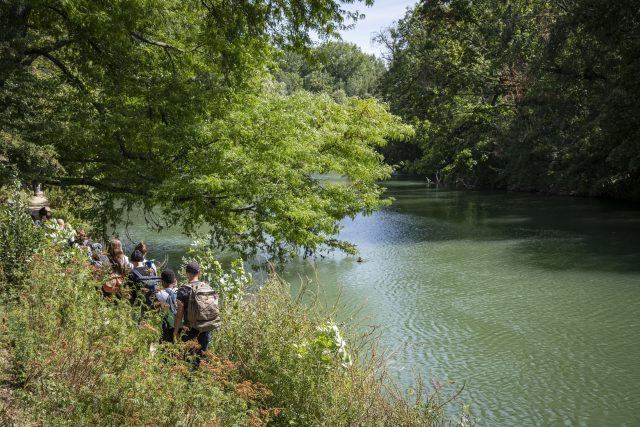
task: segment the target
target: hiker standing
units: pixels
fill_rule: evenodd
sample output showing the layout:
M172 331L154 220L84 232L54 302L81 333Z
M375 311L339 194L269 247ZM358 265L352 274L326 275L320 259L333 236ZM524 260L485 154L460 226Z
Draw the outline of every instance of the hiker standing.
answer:
M169 342L173 341L175 322L177 311L177 293L176 289L177 281L175 273L171 270L167 269L167 270L162 271L161 278L163 289L156 293L155 296L162 309L167 310L166 314L163 316L162 325L162 335L161 342Z
M103 246L99 243L95 242L90 245L91 253L91 264L95 267L99 269L106 268L104 267L110 266L110 261L108 256L103 253Z
M149 268L153 270L153 275L157 275L157 269L155 265L154 260L148 260L147 258L148 250L146 245L144 241L141 241L135 246L134 251L139 250L142 254L144 258L143 261L144 265Z
M82 248L90 246L91 244L92 243L84 229L78 229L75 231L75 235L73 239L71 240L70 245L73 246L78 246Z
M121 241L117 239L114 239L110 241L108 249L108 257L112 270L110 279L104 284L102 288L104 296L116 295L119 299L121 295L121 286L123 283L126 275L132 267L127 256L124 254Z
M132 264L132 268L128 276L128 285L131 291L131 303L137 305L143 305L142 310L143 312L152 306L152 297L157 290L159 280L155 274L155 270L148 268L144 263L144 259L143 255L139 250L135 250L132 254L131 258Z
M179 327L184 317L184 322L188 329L187 333L181 336L183 341L197 340L200 345L198 352L198 356L207 351L211 336L210 331L214 330L219 328L221 323L218 307L218 295L208 284L204 283L199 280L200 272L200 267L198 263L194 262L188 262L185 268L188 283L180 287L177 292L177 312L175 320L174 333L174 338L179 339L180 327Z
M132 269L132 266L128 258L124 253L121 241L117 239L110 240L108 251L108 255L113 268L113 273L122 276L126 275L128 271Z

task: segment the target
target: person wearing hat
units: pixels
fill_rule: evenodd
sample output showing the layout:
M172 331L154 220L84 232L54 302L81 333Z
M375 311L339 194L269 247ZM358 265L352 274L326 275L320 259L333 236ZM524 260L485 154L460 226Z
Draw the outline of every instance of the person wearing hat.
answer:
M178 289L176 297L177 301L177 311L175 319L174 334L174 340L180 339L180 326L188 310L189 298L192 291L192 286L197 285L200 281L200 265L196 262L191 261L185 267L185 271L188 281L187 286L182 286ZM211 337L210 331L200 331L188 325L185 318L185 325L189 328L187 332L182 335L182 341L196 340L200 344L200 348L197 352L198 357L207 351Z

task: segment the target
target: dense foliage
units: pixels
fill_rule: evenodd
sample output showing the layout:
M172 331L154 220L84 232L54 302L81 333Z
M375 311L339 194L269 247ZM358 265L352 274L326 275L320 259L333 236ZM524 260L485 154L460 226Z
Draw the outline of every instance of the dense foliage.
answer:
M329 36L359 16L341 7L356 0L208 1L158 0L125 2L9 0L0 2L0 177L4 183L16 178L26 182L36 179L50 186L73 187L79 200L97 200L88 218L104 230L110 222L123 218L122 211L136 206L145 209L150 224L157 228L179 224L191 232L204 222L213 228L213 244L251 254L261 250L280 257L302 248L312 251L322 248L350 248L332 237L340 219L378 208L381 190L373 183L391 173L375 149L389 137L401 138L411 130L373 100L348 99L338 104L326 95L284 94L273 78L281 50L300 48L310 43L310 32ZM341 185L325 184L319 177L330 172L347 178Z
M375 96L378 82L385 70L384 63L373 55L365 54L354 44L332 41L321 45L304 54L289 50L283 53L281 70L278 74L278 80L285 83L288 94L302 89L312 92L327 93L339 102L348 97L366 98Z
M606 2L591 0L548 1L544 0L433 0L420 3L396 26L379 38L388 48L389 70L383 79L382 90L393 111L417 126L415 141L420 151L411 153L393 152L412 160L412 169L436 181L442 181L467 187L482 186L633 198L640 198L640 107L636 100L640 94L640 9L635 1Z
M12 236L27 235L40 244L31 261L18 268L28 277L28 282L6 282L7 275L0 277L0 396L0 425L45 425L102 426L117 425L192 426L331 425L392 426L445 425L442 399L436 394L426 398L419 392L417 402L409 403L397 394L387 381L381 360L370 353L371 345L350 335L345 341L328 316L315 308L292 301L287 286L274 276L258 292L231 303L231 295L236 295L251 281L238 266L227 273L214 267L210 277L214 287L227 280L221 290L227 300L222 307L223 327L215 333L207 359L194 371L189 355L190 344L159 344L159 317L148 314L140 326L134 319L132 306L124 300L104 299L83 251L60 244L44 236L30 223L24 229L8 229ZM0 216L0 229L7 229L10 219ZM463 415L458 425L468 425L469 419ZM28 215L23 211L17 215L28 222ZM5 253L0 253L0 261L5 264ZM200 260L208 256L200 251ZM216 264L211 258L205 265Z
M29 277L28 271L29 265L36 251L40 248L44 233L42 229L33 227L31 218L25 214L27 207L24 195L14 189L6 194L0 194L0 240L3 244L0 244L0 293L4 293L6 297L27 285ZM13 289L7 288L10 283Z

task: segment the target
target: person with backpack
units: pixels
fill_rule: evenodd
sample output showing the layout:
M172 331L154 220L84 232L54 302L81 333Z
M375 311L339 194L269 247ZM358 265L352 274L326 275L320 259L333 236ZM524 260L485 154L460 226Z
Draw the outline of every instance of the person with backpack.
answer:
M176 287L177 281L175 273L171 270L168 269L161 272L161 281L163 289L156 293L156 299L162 309L166 310L166 314L163 316L162 325L162 333L161 342L173 342L175 322L177 311L177 294Z
M197 351L198 361L201 355L208 350L212 330L220 329L221 321L218 306L218 295L208 284L200 281L200 265L195 262L188 262L185 268L188 283L180 287L177 292L177 310L174 329L174 339L180 338L180 326L183 319L187 330L186 334L182 334L182 341L197 340L201 348Z
M159 282L158 278L155 274L155 271L147 267L144 263L144 259L143 255L140 251L135 250L132 255L131 259L132 263L132 268L128 276L127 284L130 290L131 294L130 300L131 304L144 305L143 312L152 305L152 297L155 293Z
M121 287L127 274L132 267L127 256L124 253L121 241L117 239L114 239L109 242L108 253L108 257L112 268L111 277L102 287L103 295L107 297L114 295L120 299L121 293Z
M99 243L95 242L90 244L91 259L90 264L98 269L106 268L111 266L110 261L108 256L103 253L103 246Z
M146 258L148 253L148 250L146 245L144 241L141 241L135 246L134 251L139 250L142 254L144 258L143 261L144 265L153 270L153 274L157 276L157 269L154 260L149 260Z

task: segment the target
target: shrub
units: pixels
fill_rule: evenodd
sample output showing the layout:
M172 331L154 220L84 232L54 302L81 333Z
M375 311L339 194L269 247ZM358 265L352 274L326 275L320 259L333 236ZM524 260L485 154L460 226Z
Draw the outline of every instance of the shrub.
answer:
M24 194L15 187L10 190L7 198L0 207L0 295L7 297L11 291L18 293L28 279L28 267L33 256L43 244L43 231L39 228L34 226L28 208Z
M230 309L237 308L241 300L247 295L254 284L251 274L245 271L242 259L234 260L231 264L229 269L225 271L220 263L215 257L211 248L211 245L207 244L207 240L211 240L210 237L206 240L195 240L188 249L186 254L182 259L183 266L180 270L179 274L183 280L187 280L184 274L184 266L191 261L195 261L200 265L201 269L200 279L208 283L219 293L221 310L224 313L227 307Z
M444 424L443 406L437 395L426 398L419 391L417 401L410 405L393 385L384 368L384 362L372 349L373 342L362 343L355 336L351 342L345 341L330 319L314 306L302 305L291 298L287 283L273 276L261 290L225 319L224 327L214 336L212 346L219 356L236 361L243 377L265 385L273 393L265 402L271 407L281 408L280 413L270 422L274 425L336 425L416 426ZM361 355L357 348L367 349Z

